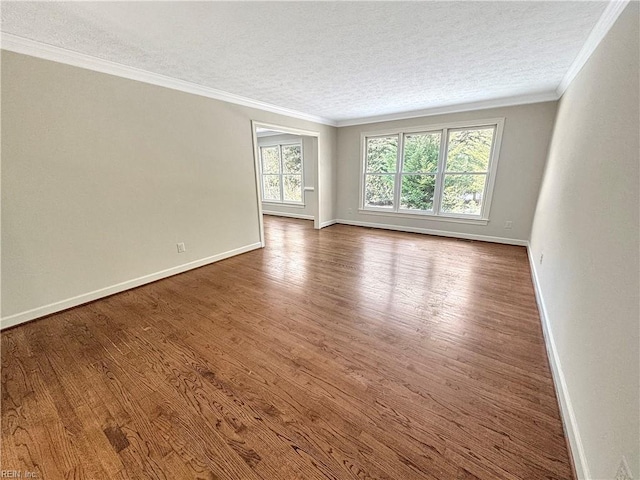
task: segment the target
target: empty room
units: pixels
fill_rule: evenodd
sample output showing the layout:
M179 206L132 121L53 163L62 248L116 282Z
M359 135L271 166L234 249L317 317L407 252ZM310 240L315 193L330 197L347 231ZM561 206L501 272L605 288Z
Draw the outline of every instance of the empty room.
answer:
M0 477L5 478L69 479L350 480L624 480L640 478L640 2L612 1L420 1L2 2L0 31L1 316Z

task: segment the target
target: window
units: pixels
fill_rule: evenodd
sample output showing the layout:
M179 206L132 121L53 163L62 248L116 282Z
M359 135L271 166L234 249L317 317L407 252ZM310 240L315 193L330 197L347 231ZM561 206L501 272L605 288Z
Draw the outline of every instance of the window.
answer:
M300 143L294 144L279 144L260 147L260 155L263 185L263 201L268 202L301 204L303 191L302 154L302 147Z
M361 210L397 214L415 214L488 221L489 206L497 164L497 156L504 119L496 120L418 129L381 134L363 135L364 145Z

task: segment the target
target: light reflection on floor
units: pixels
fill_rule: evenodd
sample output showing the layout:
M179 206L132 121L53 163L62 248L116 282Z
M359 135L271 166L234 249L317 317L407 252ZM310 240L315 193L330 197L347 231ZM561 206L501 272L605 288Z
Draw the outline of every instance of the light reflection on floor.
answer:
M467 330L483 320L477 317L477 298L488 295L500 302L500 292L491 292L490 280L483 277L488 262L496 262L495 254L487 253L488 244L448 238L369 229L362 229L356 240L358 244L357 254L347 257L339 251L327 250L321 258L310 259L306 245L311 241L322 248L323 231L314 231L311 221L282 222L267 216L265 220L267 249L263 260L265 273L287 285L292 294L313 294L311 283L318 270L308 268L311 262L321 262L350 268L340 276L340 281L349 281L351 290L356 292L355 300L360 308L371 312L377 321L387 321L388 327L403 325L424 338L453 338L464 343ZM280 246L271 253L268 248L269 244ZM316 233L309 236L309 230Z

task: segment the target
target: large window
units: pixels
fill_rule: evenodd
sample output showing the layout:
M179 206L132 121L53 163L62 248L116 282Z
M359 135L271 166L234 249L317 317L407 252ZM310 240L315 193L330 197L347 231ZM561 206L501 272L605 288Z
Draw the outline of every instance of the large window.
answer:
M365 211L400 214L415 214L483 220L488 219L490 201L497 164L497 156L503 124L503 118L471 124L458 124L392 132L388 133L363 135L363 167L361 208Z
M277 144L260 147L260 157L262 172L262 183L263 201L281 203L302 204L303 194L302 148L300 143L293 144Z

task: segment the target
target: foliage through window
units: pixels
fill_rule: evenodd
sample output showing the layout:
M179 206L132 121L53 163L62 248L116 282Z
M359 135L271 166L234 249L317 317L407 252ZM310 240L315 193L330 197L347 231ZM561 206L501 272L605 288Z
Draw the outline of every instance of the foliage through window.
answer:
M302 149L300 143L296 144L279 144L260 147L260 154L263 184L263 201L268 202L291 203L302 203L303 184L302 165Z
M367 210L487 219L486 201L491 177L495 176L494 146L502 120L478 126L451 127L412 132L402 132L386 135L364 136L365 148L362 207Z

